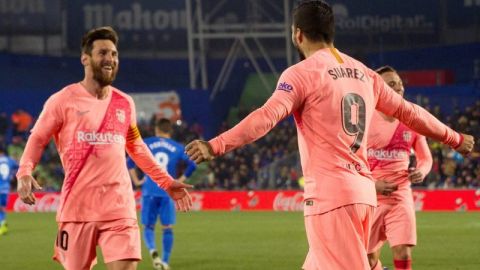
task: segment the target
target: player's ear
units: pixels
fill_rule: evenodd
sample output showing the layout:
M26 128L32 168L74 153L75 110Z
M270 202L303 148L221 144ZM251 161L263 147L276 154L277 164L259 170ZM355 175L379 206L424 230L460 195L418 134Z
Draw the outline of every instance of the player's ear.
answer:
M294 32L294 35L296 43L299 44L303 42L303 33L301 29L300 28L296 28Z
M81 62L83 66L87 66L89 63L89 57L86 53L82 53L81 58Z
M297 28L297 40L298 38L297 42L300 43L304 42L303 41L303 34L302 30L299 29L301 28Z

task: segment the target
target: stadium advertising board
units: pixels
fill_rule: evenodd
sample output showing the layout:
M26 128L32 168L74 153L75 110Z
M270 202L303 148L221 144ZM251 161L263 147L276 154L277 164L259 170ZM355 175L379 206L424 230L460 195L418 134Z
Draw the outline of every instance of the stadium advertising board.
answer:
M357 47L361 48L367 44L375 44L376 48L389 47L395 47L404 40L419 42L422 44L433 44L437 43L439 39L440 11L440 6L436 0L428 0L422 1L422 5L418 5L416 1L411 0L398 2L392 1L362 1L340 0L331 3L335 15L336 31L336 38L337 42L340 47ZM369 48L363 48L364 51Z
M193 204L193 210L198 211L211 210L232 211L302 211L303 207L303 193L299 191L234 191L230 192L208 191L203 192L192 192ZM413 193L415 204L416 211L480 211L480 190L417 190ZM20 212L52 212L57 210L60 198L60 193L48 193L36 192L37 201L36 205L30 206L23 203L16 193L11 194L7 206L7 211ZM135 195L138 209L140 208L141 196L141 192L136 192Z
M115 1L97 0L87 0L85 1L68 1L67 10L68 47L73 49L78 48L79 38L87 31L95 27L109 25L114 27L119 34L120 38L121 50L136 49L174 49L178 50L187 48L185 2L174 0L150 1L139 1L119 0Z
M180 97L175 90L170 91L153 93L131 93L130 95L133 99L136 105L136 109L137 119L140 121L149 121L152 116L155 115L160 118L166 118L173 122L182 119L181 110L181 104Z
M60 33L61 29L61 0L0 0L0 35L19 35L47 34Z
M122 50L138 49L151 50L167 50L178 51L187 49L187 21L185 5L185 1L168 0L156 1L139 0L135 1L121 0L114 1L98 0L87 0L83 1L67 1L67 20L68 48L77 50L79 37L89 29L100 26L111 25L119 32ZM386 45L397 45L399 35L409 40L421 40L427 43L434 43L438 41L439 34L440 6L436 0L424 0L425 4L419 5L413 0L408 0L397 2L376 0L368 1L342 0L331 3L336 17L337 36L342 43L353 41L351 47L363 39L370 40L381 40ZM281 6L270 6L259 0L260 12L256 11L242 1L229 1L228 5L222 5L219 13L217 8L218 1L202 1L204 17L209 23L219 25L256 21L261 22L273 22L282 23L284 19ZM284 42L271 44L280 48L284 47ZM210 10L218 11L210 15ZM269 13L265 11L271 9Z
M436 16L438 13L438 3L434 0L425 0L422 2L431 2L423 5L415 5L416 1L404 1L400 2L382 1L347 1L343 0L332 3L332 7L335 16L337 31L337 35L375 33L381 34L392 33L400 33L411 34L415 33L434 34L436 30L437 24ZM410 4L405 2L411 2Z

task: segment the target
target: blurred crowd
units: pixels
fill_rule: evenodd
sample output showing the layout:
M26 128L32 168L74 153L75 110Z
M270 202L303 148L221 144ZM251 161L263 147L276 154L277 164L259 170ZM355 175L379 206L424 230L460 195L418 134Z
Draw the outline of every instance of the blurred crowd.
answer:
M470 134L477 138L475 150L472 154L465 158L450 148L435 141L429 140L429 143L433 158L433 163L432 170L423 183L416 185L431 188L447 189L454 188L476 188L480 187L480 142L478 139L480 136L480 100L462 110L457 108L453 113L447 116L442 115L441 110L439 106L430 106L428 99L422 98L421 105L452 128L463 133Z
M208 173L205 179L196 185L206 189L239 190L250 189L294 189L299 188L298 180L301 174L298 156L296 131L294 126L289 120L285 120L277 125L274 129L261 139L255 142L235 150L208 163Z
M198 189L219 190L300 189L303 181L298 152L296 130L292 120L288 119L278 124L273 130L260 140L225 155L208 163L201 164L190 180ZM476 151L466 159L448 147L433 141L429 141L434 161L431 173L426 178L424 182L415 185L422 188L440 189L463 188L480 188L480 168L479 164L480 156L478 149L479 142L477 142ZM21 156L30 129L35 119L25 111L19 110L12 114L0 113L0 145L6 146L7 152L11 157L18 160ZM457 110L444 118L439 107L428 104L428 99L422 99L421 105L456 130L473 135L480 138L480 101L476 101L472 106ZM57 191L61 188L62 180L64 176L60 160L52 141L46 148L42 159L34 173L40 183L46 191ZM195 139L202 139L203 127L197 123L190 124L178 120L174 125L174 139L185 144ZM152 124L154 116L151 121L138 122L143 137L153 136ZM224 123L218 132L228 129L231 125Z

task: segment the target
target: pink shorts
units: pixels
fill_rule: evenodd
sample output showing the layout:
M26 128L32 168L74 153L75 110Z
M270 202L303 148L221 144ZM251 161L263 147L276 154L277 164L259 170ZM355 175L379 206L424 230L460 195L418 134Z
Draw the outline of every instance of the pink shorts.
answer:
M322 214L309 216L305 216L305 224L309 246L309 250L303 266L304 270L336 270L343 269L370 270L367 254L367 248L370 231L370 227L373 216L374 207L366 204L353 204L344 206Z
M132 260L141 260L141 250L139 228L136 219L118 219L120 220L93 222L62 222L58 223L58 232L54 250L54 254L53 259L57 261L63 265L65 269L86 270L92 269L96 262L96 248L97 244L101 248L105 263L121 260L131 259Z
M387 239L391 247L401 245L416 245L416 224L415 211L413 202L400 202L396 204L388 204L379 202L379 206L375 211L374 218L371 230L371 237L369 243L369 253L373 253L380 249Z

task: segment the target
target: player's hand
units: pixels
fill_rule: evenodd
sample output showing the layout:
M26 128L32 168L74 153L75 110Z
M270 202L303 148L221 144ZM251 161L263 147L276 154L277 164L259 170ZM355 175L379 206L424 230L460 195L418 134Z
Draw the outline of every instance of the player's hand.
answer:
M41 190L42 188L41 187L35 179L30 175L21 176L19 180L18 178L17 191L19 196L24 203L31 205L35 204L36 200L36 198L34 194L33 193L32 187L37 190Z
M144 177L138 181L138 183L134 184L138 187L139 187L143 185L146 181L146 178Z
M375 186L377 194L381 194L387 196L392 195L390 194L398 189L398 185L388 182L382 180L378 180L375 182Z
M419 183L423 181L424 180L424 176L420 170L413 168L411 169L409 169L408 179L413 183Z
M184 183L186 181L187 177L184 175L180 176L180 177L175 180L182 183Z
M209 161L215 158L211 145L206 141L199 140L195 140L191 142L185 147L185 150L187 154L191 160L198 164L204 161Z
M473 136L465 134L462 134L462 135L464 139L461 145L455 149L456 151L464 156L470 154L468 153L472 152L475 142L475 140Z
M192 199L190 195L187 190L187 188L193 188L193 186L188 184L183 183L176 181L174 181L170 187L166 190L170 197L175 201L176 205L176 209L180 211L184 211L184 212L188 211L192 208L193 202L192 204Z

